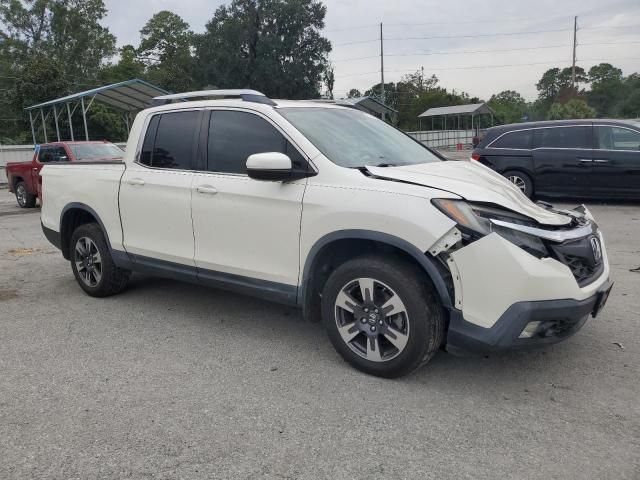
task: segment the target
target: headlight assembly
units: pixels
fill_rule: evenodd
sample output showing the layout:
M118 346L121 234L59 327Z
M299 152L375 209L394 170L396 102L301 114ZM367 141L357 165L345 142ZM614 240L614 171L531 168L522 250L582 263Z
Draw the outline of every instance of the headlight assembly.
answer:
M504 226L510 224L526 227L535 228L535 222L525 216L505 210L487 206L472 204L461 200L435 199L431 202L442 212L457 223L467 241L473 241L493 232L499 235L538 258L548 256L548 251L540 237L518 230ZM496 224L492 220L497 221L500 225Z

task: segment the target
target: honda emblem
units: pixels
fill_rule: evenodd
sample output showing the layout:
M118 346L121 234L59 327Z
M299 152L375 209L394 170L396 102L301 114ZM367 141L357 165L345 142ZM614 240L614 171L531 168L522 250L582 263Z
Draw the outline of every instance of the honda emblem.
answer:
M599 263L602 259L602 251L599 239L596 237L592 237L590 241L593 253L593 257L596 264Z

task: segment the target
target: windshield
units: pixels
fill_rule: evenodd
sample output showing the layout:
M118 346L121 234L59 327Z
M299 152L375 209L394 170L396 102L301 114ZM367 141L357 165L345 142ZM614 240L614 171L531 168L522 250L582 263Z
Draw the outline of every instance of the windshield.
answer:
M355 109L338 108L291 107L277 109L281 114L316 146L325 156L338 165L345 167L356 168L366 166L396 166L435 162L441 160L426 148L403 133L377 118Z
M95 144L71 144L70 146L77 161L78 160L103 159L107 158L112 159L124 158L124 151L114 144L106 143L97 143Z

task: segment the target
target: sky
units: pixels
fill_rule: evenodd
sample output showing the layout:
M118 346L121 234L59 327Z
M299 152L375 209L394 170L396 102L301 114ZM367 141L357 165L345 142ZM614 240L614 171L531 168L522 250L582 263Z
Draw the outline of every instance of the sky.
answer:
M547 68L571 66L574 16L578 16L577 49L577 65L586 69L605 60L622 69L625 75L640 71L640 0L381 0L324 0L327 10L323 35L331 41L333 48L330 57L335 69L334 97L341 98L353 87L363 91L380 81L380 22L383 26L385 82L399 81L403 75L424 68L424 76L437 75L440 86L487 100L495 93L505 90L516 90L528 100L534 100L537 95L535 84ZM144 2L127 0L105 0L109 12L104 24L117 36L119 46L139 43L139 30L154 13L163 10L173 11L187 21L194 32L201 32L217 7L225 2L217 0L148 0Z

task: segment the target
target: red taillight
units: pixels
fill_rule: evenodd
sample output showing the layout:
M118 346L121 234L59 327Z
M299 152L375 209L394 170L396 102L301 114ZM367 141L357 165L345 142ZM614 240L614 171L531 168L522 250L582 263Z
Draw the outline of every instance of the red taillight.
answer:
M474 151L471 155L470 159L475 160L477 161L481 159L480 154Z

